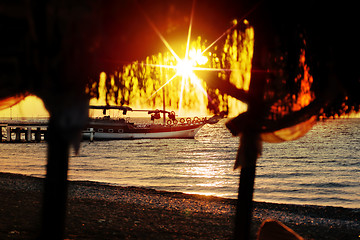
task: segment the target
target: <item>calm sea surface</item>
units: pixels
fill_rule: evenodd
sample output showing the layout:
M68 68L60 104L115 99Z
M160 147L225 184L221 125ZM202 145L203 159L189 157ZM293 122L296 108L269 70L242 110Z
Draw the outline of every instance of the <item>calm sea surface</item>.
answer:
M121 141L82 142L79 156L71 155L69 176L70 180L89 180L124 186L136 186L171 191L176 191L219 196L229 198L236 198L239 178L239 171L232 170L238 146L239 138L232 137L224 125L225 119L217 124L204 126L198 133L195 139L119 140ZM258 160L254 200L281 203L306 204L336 206L355 208L360 208L360 119L341 119L320 122L304 137L295 141L278 144L264 144L262 157ZM37 176L44 176L46 160L46 143L0 144L0 171Z

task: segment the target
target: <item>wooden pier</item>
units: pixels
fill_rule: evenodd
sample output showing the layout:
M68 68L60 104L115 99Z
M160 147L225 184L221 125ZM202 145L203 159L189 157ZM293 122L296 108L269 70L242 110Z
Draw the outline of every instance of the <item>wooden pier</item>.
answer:
M48 123L44 121L35 122L21 121L10 121L6 122L2 121L4 122L0 122L0 129L1 135L0 142L38 142L45 141L47 136Z

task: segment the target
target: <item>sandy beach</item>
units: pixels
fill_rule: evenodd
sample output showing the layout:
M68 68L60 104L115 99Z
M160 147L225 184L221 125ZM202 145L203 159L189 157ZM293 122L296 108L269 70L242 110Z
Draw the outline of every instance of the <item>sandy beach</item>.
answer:
M221 198L160 191L142 188L113 186L96 182L72 181L69 185L69 194L65 236L69 239L231 239L233 230L233 220L235 212L235 200ZM279 220L296 231L307 239L358 239L360 234L360 209L354 209L334 207L307 206L256 202L253 217L253 227L252 232L254 237L259 226L263 220L270 218ZM0 173L0 239L36 239L40 230L40 217L43 179L15 174Z

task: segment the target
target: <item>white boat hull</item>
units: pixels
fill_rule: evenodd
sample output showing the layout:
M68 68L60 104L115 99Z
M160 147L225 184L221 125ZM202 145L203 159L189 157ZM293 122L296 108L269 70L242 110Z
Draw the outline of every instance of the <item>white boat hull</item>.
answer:
M138 132L134 133L124 132L120 133L116 132L100 132L84 131L83 134L83 138L85 139L96 140L110 140L133 139L149 139L172 138L194 138L196 134L200 129L203 125L203 124L195 126L193 128L180 130L169 131L153 132Z

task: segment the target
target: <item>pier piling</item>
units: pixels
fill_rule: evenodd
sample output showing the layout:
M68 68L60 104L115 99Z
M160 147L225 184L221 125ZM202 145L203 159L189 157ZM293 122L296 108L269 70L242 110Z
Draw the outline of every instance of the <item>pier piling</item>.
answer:
M17 121L10 121L8 122L0 122L0 129L1 133L0 142L40 142L46 140L47 133L48 129L47 122L41 121L37 122Z

